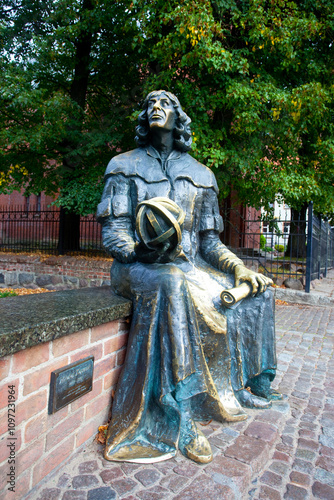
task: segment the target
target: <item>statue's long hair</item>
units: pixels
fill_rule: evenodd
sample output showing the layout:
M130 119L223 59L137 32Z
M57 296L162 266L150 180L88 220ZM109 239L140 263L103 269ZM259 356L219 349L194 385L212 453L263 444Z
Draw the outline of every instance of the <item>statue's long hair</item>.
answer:
M138 146L142 147L150 144L150 134L151 134L147 116L148 101L153 97L156 97L163 94L169 98L173 105L176 113L175 127L173 131L174 137L174 148L182 152L188 152L191 148L192 139L190 126L191 120L188 116L182 109L178 98L172 93L162 90L150 92L145 99L143 106L143 110L138 117L138 125L136 128L136 135L135 139Z

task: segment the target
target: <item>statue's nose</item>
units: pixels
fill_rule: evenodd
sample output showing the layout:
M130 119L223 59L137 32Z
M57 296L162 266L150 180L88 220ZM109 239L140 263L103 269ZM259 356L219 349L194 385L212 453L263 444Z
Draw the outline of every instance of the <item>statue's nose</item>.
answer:
M161 107L159 103L157 102L156 102L153 107L153 110L161 110Z

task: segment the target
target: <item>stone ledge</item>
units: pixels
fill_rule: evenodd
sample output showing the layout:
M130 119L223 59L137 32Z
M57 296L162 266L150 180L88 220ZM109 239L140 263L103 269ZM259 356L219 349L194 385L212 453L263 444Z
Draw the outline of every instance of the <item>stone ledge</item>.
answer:
M0 335L0 358L35 345L68 335L72 333L131 315L132 305L131 301L115 295L109 287L99 287L97 288L88 288L14 297L3 298L0 302L0 316L1 320Z
M325 307L334 306L334 299L324 294L317 292L312 291L311 293L307 293L303 291L279 288L275 288L271 287L270 289L275 293L275 299L283 300L290 303L307 305L314 306L320 306Z
M26 286L32 288L39 286L45 287L51 290L59 291L76 288L97 287L110 284L110 266L113 259L109 257L96 259L66 256L50 256L0 253L0 287L16 287Z

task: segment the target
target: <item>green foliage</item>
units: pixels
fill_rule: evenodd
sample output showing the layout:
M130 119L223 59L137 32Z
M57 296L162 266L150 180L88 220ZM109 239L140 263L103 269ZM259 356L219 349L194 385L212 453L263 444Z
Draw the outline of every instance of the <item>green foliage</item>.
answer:
M265 252L273 252L274 251L272 247L269 247L265 246L264 249Z
M101 194L103 173L109 160L123 148L134 148L134 128L131 116L142 94L140 69L137 63L137 52L132 50L131 43L139 28L134 16L126 16L131 2L126 1L110 2L99 0L67 0L39 2L35 0L5 0L0 7L0 52L0 111L2 118L0 125L0 192L7 193L24 186L27 194L44 191L48 194L60 193L56 203L78 213L84 214L94 212Z
M287 203L296 208L312 199L317 212L330 213L334 211L334 187L333 94L332 71L334 60L333 30L334 18L332 2L321 0L296 2L255 0L244 1L228 0L156 1L153 7L145 1L137 0L136 4L141 6L145 36L140 40L142 54L147 54L147 62L152 71L145 82L145 88L166 87L177 94L193 121L195 156L213 169L217 176L222 195L226 195L232 185L245 203L257 207L267 204L280 192Z
M276 243L275 248L278 252L284 252L285 250L285 249L284 245L281 245L277 244Z
M0 290L0 298L3 298L11 296L17 296L17 293L13 291L9 291L1 292Z
M266 239L264 235L262 233L260 236L260 249L263 250L265 248L266 244Z
M135 146L133 140L135 120L138 114L138 103L147 92L155 88L166 88L177 95L193 122L193 155L212 169L217 177L222 197L227 196L232 186L246 205L268 208L277 193L281 193L286 203L297 209L313 199L316 212L331 215L334 211L334 156L333 121L334 14L332 2L327 0L278 1L252 0L177 0L148 2L144 0L60 0L56 2L31 0L4 0L0 8L0 38L1 42L0 79L0 193L24 186L30 192L60 192L58 203L82 214L94 210L102 186L101 177L110 157Z

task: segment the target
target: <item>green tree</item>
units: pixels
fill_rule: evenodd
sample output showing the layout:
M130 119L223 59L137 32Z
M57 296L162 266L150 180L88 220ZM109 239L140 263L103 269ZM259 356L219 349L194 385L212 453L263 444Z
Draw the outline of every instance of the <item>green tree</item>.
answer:
M306 0L297 2L281 0L204 0L155 2L155 16L149 3L138 0L142 10L142 24L146 36L140 41L142 54L149 54L147 59L152 72L145 84L145 88L166 87L176 93L194 121L195 155L214 170L220 184L221 196L225 197L233 186L243 203L256 207L267 206L279 192L292 208L293 217L304 216L309 201L313 199L315 211L320 214L334 213L334 144L333 140L334 96L333 74L334 68L334 13L332 0ZM301 247L299 239L289 243Z
M129 117L141 95L141 76L132 42L138 28L134 18L126 15L130 2L124 1L111 2L96 0L5 0L1 5L0 111L2 118L0 126L0 191L5 192L24 187L27 194L44 191L48 194L60 193L57 202L61 207L61 225L59 245L61 249L79 249L79 214L92 213L100 198L103 172L111 156L122 146L126 148L133 143L133 125Z

